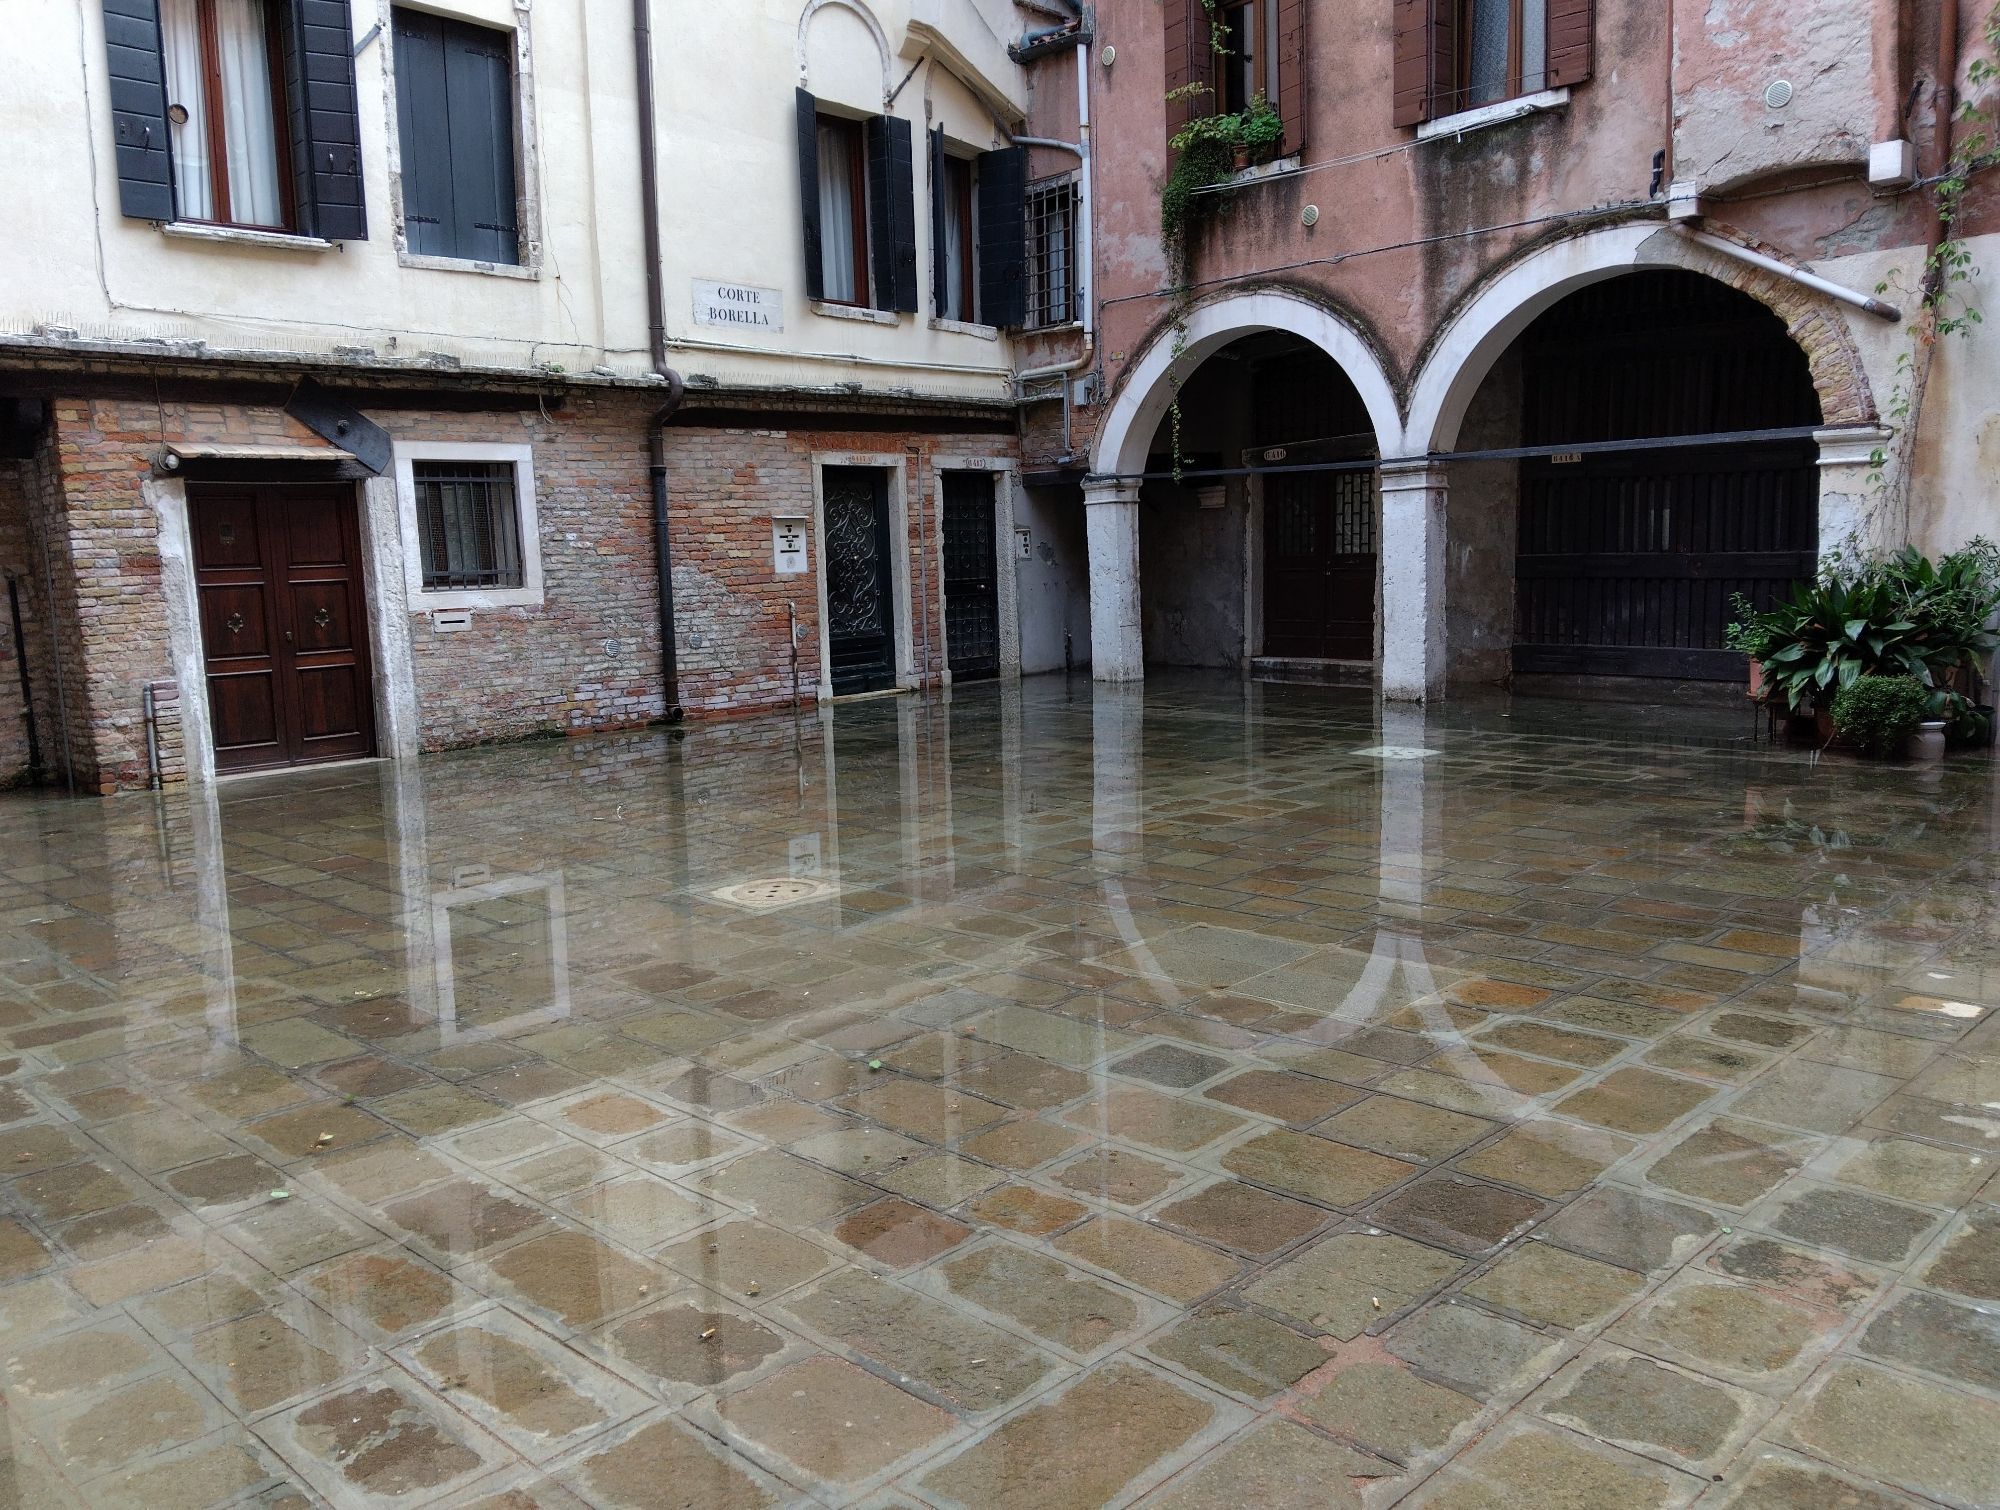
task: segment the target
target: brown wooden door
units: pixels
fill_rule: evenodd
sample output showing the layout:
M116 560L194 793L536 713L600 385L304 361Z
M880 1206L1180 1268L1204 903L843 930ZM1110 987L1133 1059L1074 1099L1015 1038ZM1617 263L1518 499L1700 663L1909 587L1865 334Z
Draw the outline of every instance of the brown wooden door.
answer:
M230 770L299 764L369 755L373 750L372 701L357 513L352 486L258 486L205 487L190 493L195 562L217 769Z
M1374 472L1272 474L1264 479L1264 654L1271 657L1368 661L1374 657L1376 572Z

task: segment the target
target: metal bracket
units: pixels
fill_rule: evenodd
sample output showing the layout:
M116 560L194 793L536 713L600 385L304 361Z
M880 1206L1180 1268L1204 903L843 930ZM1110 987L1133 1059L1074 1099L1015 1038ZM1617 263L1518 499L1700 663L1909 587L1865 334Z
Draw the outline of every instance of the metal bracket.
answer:
M311 378L301 381L286 406L286 413L331 444L349 452L371 475L380 476L388 471L393 458L391 438L386 431L345 402L339 395Z

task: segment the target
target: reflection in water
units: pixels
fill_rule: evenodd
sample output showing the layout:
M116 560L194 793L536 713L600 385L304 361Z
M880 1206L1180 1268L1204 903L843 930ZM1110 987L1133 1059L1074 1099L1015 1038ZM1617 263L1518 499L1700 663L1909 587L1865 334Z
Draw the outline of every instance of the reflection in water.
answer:
M26 1501L200 1503L237 1496L464 1504L563 1483L601 1504L821 1501L1279 1503L1277 1484L1395 1497L1441 1467L1443 1490L1530 1499L1556 1473L1606 1503L1692 1496L1714 1475L1814 1504L1875 1480L1966 1503L1993 1481L1996 1080L1993 781L1983 755L1910 773L1753 746L1738 718L1522 702L1383 709L1363 694L1190 677L1119 688L1041 681L791 716L240 780L211 793L72 804L21 796L0 812L13 859L1 932L0 1312L16 1492ZM1914 1451L1915 1420L1966 1445L1960 1456Z

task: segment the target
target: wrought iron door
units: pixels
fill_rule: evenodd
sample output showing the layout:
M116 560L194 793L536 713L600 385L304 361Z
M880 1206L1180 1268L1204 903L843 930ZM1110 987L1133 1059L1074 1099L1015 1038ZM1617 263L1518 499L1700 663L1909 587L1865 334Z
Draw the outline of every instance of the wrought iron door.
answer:
M990 473L948 471L943 478L943 537L945 612L949 667L955 681L994 677L999 671L999 619L993 483Z
M895 685L895 630L887 485L887 474L877 468L827 468L823 474L828 650L834 695L886 689Z
M1375 475L1371 470L1349 472L1277 474L1264 478L1265 579L1264 584L1264 654L1273 657L1364 660L1373 659L1376 579L1376 520Z

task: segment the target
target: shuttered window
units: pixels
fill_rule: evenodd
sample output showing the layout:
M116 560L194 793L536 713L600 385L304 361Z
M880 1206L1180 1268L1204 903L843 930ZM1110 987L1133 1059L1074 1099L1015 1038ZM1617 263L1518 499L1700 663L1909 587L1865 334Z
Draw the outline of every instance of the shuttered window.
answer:
M512 33L399 8L394 11L394 51L404 230L408 251L417 254L500 264L520 262Z
M1014 147L981 153L976 160L977 249L979 318L988 325L1012 328L1024 326L1027 317L1026 226L1026 148Z
M808 297L813 301L850 304L898 312L915 312L919 307L913 148L909 121L879 116L858 120L821 111L813 94L796 90L795 113L803 249Z
M189 220L304 233L337 241L366 238L349 0L102 0L121 212L152 221Z
M1405 126L1548 89L1579 83L1590 77L1594 59L1594 0L1394 0L1393 123Z
M423 586L426 590L518 588L523 585L522 556L513 467L510 463L420 462L411 463L422 558Z
M1304 148L1306 125L1305 25L1308 0L1216 0L1212 14L1202 0L1165 0L1165 91L1167 98L1167 129L1170 139L1190 120L1213 113L1242 113L1261 97L1279 111L1286 125L1282 151L1296 154Z

